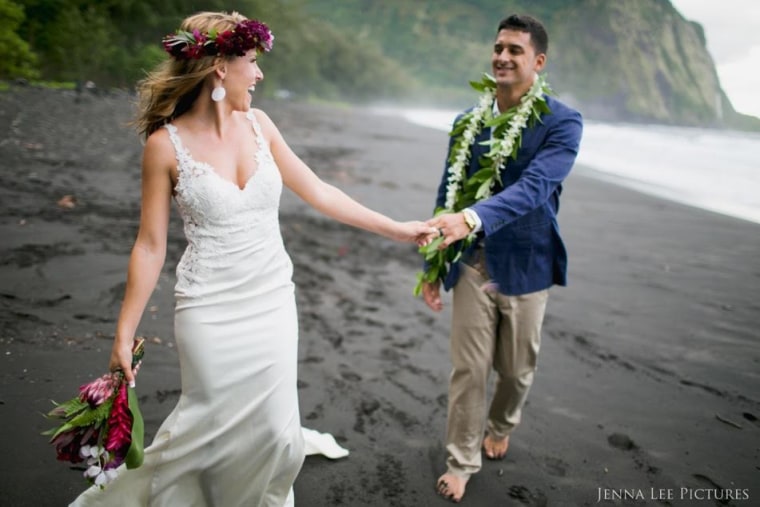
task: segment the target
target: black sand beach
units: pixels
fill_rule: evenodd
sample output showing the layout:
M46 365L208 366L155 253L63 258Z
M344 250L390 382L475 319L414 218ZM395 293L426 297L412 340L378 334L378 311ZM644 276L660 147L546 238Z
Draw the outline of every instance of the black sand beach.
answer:
M589 178L579 167L565 184L560 221L570 254L569 287L551 290L538 374L521 424L503 461L490 462L470 481L462 506L701 505L760 506L760 226L654 198ZM86 485L80 473L55 460L55 453L40 433L51 426L40 414L75 393L78 386L107 371L110 346L139 215L140 141L124 124L130 117L132 96L120 93L99 95L21 88L0 94L0 455L0 504L11 507L67 505ZM333 433L352 454L343 460L308 457L295 486L297 506L449 506L432 487L443 468L450 308L437 316L411 294L419 260L414 248L357 231L317 215L286 190L281 211L282 233L294 263L300 319L299 388L303 426ZM262 103L292 146L316 172L371 207L400 219L428 218L443 161L447 135L363 110L283 102ZM174 268L185 245L177 214L173 216L167 264L139 331L149 342L137 383L148 441L178 398L179 374L172 332Z

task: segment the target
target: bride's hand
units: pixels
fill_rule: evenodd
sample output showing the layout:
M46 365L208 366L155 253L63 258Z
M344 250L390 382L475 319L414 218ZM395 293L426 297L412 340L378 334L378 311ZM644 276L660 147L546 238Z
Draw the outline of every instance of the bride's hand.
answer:
M392 236L392 239L403 242L410 242L415 243L419 246L423 246L431 242L438 233L436 229L428 225L424 222L418 221L411 221L407 222L397 222L397 226Z
M127 340L116 338L114 340L109 366L109 370L113 372L119 370L120 370L124 373L124 377L130 387L134 387L135 383L135 376L133 375L137 372L132 370L132 340Z

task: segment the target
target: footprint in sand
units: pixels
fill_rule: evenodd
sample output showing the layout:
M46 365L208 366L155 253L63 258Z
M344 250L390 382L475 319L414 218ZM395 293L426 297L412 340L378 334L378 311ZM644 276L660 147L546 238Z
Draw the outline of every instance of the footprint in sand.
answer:
M320 419L322 416L324 412L324 407L322 403L316 405L312 411L307 414L304 418L307 420L313 420Z
M760 427L760 422L758 419L758 417L753 414L749 412L744 412L742 415L744 419L754 424L755 425Z
M561 459L552 457L545 458L545 462L547 471L550 475L557 477L565 477L567 472L568 464Z
M508 494L510 497L518 501L520 504L524 505L540 507L544 507L548 505L548 500L545 494L541 490L532 491L527 487L520 485L514 485L510 487Z
M345 370L340 372L340 376L345 380L352 382L358 382L362 380L362 379L361 375L349 370Z
M634 450L638 449L638 447L627 435L618 433L614 433L607 438L608 442L611 446L621 450L627 451Z
M360 405L360 406L355 409L356 418L353 430L364 435L365 431L365 418L369 418L372 423L372 414L380 408L380 403L376 400L363 400Z
M361 402L360 409L361 414L368 416L371 416L374 412L380 408L380 404L379 401L372 399L374 400L365 400Z
M709 488L720 490L725 489L711 478L705 475L701 474L693 474L694 478L705 486Z
M77 313L73 315L73 319L82 320L92 323L111 323L115 322L113 318L89 315L89 314Z
M154 395L156 399L159 403L163 403L168 400L170 401L178 399L181 393L181 389L168 389L164 390L159 390L155 391Z
M399 362L408 359L409 356L393 348L383 348L380 353L382 359L388 361L395 362Z

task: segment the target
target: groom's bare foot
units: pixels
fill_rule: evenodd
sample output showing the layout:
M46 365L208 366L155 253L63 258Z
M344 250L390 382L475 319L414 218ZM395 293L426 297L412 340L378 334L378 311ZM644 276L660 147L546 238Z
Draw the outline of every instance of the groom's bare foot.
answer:
M487 457L490 459L496 460L504 458L507 452L509 444L509 438L508 436L501 439L495 439L488 433L483 440L483 449Z
M451 501L458 503L463 498L468 477L464 477L452 474L447 472L438 479L436 487L438 493Z

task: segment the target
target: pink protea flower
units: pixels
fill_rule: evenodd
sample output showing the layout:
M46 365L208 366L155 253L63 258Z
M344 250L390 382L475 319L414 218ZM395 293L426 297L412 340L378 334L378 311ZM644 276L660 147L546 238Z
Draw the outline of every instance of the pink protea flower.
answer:
M117 382L113 374L109 373L102 376L89 383L84 385L79 388L81 401L89 403L91 407L97 407L107 400L113 395L115 386Z
M106 469L112 469L117 467L122 464L130 447L133 418L128 406L127 387L125 383L121 383L114 399L107 423L108 428L104 446L106 451L112 453L113 457L104 467Z

